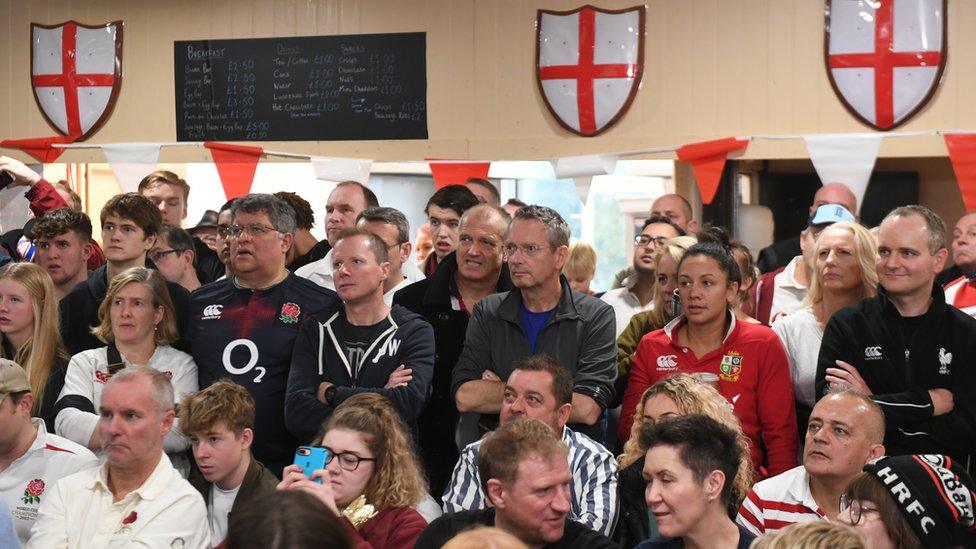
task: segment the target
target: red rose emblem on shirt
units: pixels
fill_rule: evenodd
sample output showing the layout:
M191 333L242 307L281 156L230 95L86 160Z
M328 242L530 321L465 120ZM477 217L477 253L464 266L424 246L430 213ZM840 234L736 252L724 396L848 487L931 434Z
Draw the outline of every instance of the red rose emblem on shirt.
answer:
M122 525L129 525L133 523L137 520L138 516L136 511L131 511L122 521Z
M95 373L95 377L97 381L103 383L107 383L110 377L108 373L102 371L96 370Z
M280 320L285 323L294 323L298 322L301 312L300 308L297 304L290 302L283 304L279 317Z
M40 503L40 496L44 494L45 484L42 479L34 479L29 482L21 499L25 504Z

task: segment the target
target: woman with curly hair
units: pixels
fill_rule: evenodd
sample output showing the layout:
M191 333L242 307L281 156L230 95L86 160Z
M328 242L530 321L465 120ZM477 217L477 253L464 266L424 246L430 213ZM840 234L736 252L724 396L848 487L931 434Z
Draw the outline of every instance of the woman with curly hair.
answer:
M44 420L47 429L54 431L54 406L63 387L69 358L58 330L59 323L58 300L52 279L44 269L34 263L11 263L0 270L0 347L0 357L10 359L22 365L27 374L34 398L33 417L39 417Z
M283 470L283 480L278 486L278 490L302 490L317 496L344 524L358 547L389 548L412 547L428 523L413 507L427 498L427 485L403 420L386 397L372 393L361 393L349 398L337 408L323 426L323 435L318 444L330 452L325 469L316 470L310 478L304 475L300 466L290 465Z
M644 425L690 414L701 414L709 416L736 432L738 441L745 455L733 480L729 512L730 517L734 517L742 500L748 493L752 484L752 465L748 457L749 441L742 432L739 422L726 401L716 389L693 375L677 374L657 382L644 392L637 407L630 437L624 445L623 454L619 456L618 497L620 504L620 513L613 539L623 547L631 547L641 541L657 534L654 518L648 511L644 497L645 481L642 475L647 449L640 443L640 432Z

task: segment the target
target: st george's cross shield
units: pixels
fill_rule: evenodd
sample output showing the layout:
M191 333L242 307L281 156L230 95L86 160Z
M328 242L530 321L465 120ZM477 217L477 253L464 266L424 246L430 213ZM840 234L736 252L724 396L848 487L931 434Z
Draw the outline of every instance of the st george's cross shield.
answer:
M889 130L904 123L925 106L938 87L946 60L946 0L826 0L825 49L825 62L832 87L847 109L862 122L879 130Z
M59 25L49 26L31 23L31 78L35 99L48 123L62 134L78 136L82 141L96 131L107 119L114 107L122 79L121 64L123 22L119 21L93 26L83 25L72 20Z
M549 110L559 123L568 130L584 137L595 136L608 129L624 115L637 93L642 76L644 53L645 6L636 6L621 10L605 10L586 5L571 11L539 10L537 22L537 75L540 91Z

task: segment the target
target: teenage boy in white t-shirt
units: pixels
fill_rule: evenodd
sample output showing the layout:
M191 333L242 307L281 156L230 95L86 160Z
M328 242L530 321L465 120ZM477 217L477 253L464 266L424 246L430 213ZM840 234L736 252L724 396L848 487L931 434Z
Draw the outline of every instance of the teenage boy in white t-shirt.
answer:
M258 499L275 490L279 479L251 455L255 409L254 401L245 388L229 381L219 381L203 390L185 396L179 406L180 428L191 441L194 458L202 476L191 475L190 481L202 494L206 503L212 543L216 548L226 537L230 515L248 501Z

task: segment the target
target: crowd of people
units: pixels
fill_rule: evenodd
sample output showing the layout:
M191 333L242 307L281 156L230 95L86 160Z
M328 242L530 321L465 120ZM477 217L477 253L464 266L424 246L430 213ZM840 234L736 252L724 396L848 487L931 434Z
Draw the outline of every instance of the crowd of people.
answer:
M858 223L856 199L845 186L830 182L817 192L802 234L764 249L757 259L725 229L698 222L685 198L671 193L656 199L636 237L631 264L614 275L613 289L596 293L597 250L571 238L568 223L552 208L502 199L488 179L439 188L426 203L426 225L412 232L406 216L357 182L339 182L327 199L325 241L312 237L313 207L295 192L235 197L184 230L190 185L168 170L149 174L135 192L113 196L99 213L100 244L77 196L9 157L0 157L0 168L25 190L34 218L16 236L4 239L0 264L0 547L367 547L728 548L762 547L901 548L976 546L976 486L970 476L976 436L976 371L968 366L976 341L976 215L963 216L949 240L943 220L922 205L897 207L873 230ZM320 456L311 468L299 455Z

